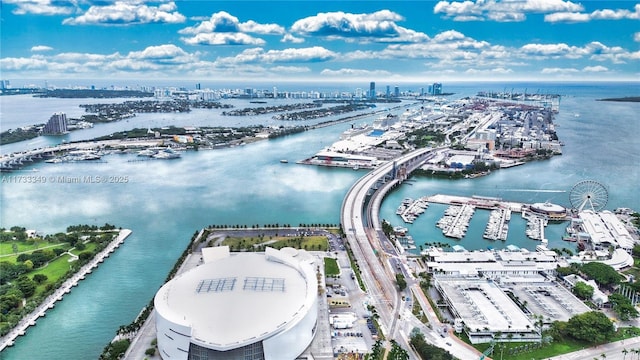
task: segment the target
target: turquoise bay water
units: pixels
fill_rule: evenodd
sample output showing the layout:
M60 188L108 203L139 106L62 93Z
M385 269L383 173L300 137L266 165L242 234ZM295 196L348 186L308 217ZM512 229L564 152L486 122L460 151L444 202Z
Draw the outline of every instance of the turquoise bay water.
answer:
M95 359L120 326L131 322L162 284L169 270L195 231L209 224L338 223L341 202L347 190L365 171L319 168L294 164L336 140L348 123L287 137L229 149L184 153L182 160L131 162L133 155L112 155L105 157L106 163L35 164L21 175L58 176L128 176L127 184L2 184L0 222L3 227L18 225L48 233L62 231L70 224L84 223L101 225L107 222L134 230L124 245L33 327L11 348L0 354L1 359ZM437 194L498 196L508 200L527 202L549 201L569 206L568 190L578 181L588 179L600 181L609 188L608 210L624 206L640 210L640 198L637 192L640 161L639 122L640 104L599 102L593 100L604 97L638 95L638 84L523 84L518 87L564 94L561 110L555 121L559 136L565 143L563 156L494 173L487 177L454 181L420 179L393 192L383 203L381 217L401 225L395 210L402 198ZM467 237L459 241L444 238L434 225L446 207L433 204L409 229L418 244L436 241L458 243L469 249L504 246L502 242L490 242L481 238L489 212L477 210ZM533 249L537 243L524 236L525 222L514 214L507 243ZM457 84L448 89L460 97L473 94L478 90L503 90L503 84L491 85ZM560 240L565 225L559 224L546 229L551 246L570 246ZM203 123L202 118L190 118L189 123ZM289 164L280 164L279 159L289 159ZM564 192L540 192L535 190L558 190Z

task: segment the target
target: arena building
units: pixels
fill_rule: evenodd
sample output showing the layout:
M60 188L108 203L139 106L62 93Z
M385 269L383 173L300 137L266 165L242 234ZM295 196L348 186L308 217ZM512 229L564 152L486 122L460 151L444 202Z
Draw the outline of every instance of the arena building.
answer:
M203 262L199 266L176 277L161 287L154 299L156 314L157 345L162 359L232 360L239 359L272 360L294 359L304 352L314 338L318 313L317 281L312 258L308 253L289 248L278 250L267 248L264 253L230 253L229 247L203 248Z

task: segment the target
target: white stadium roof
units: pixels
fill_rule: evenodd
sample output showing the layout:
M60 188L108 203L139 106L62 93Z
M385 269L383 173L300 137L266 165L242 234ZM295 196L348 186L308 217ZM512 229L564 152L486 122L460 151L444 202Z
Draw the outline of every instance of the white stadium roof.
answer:
M246 253L231 255L227 246L203 250L204 263L166 283L158 292L155 299L156 309L169 321L192 328L191 337L213 348L222 350L246 345L268 337L286 328L287 324L304 316L308 311L316 296L315 275L310 280L308 275L313 273L306 264L307 260L295 258L290 251L279 251L268 247L264 253Z

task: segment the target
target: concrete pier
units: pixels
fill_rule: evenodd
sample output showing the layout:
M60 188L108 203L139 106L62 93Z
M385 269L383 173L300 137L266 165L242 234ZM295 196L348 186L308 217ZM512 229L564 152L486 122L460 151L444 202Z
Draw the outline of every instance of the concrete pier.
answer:
M466 197L449 195L437 194L424 198L429 202L451 205L470 205L482 209L494 210L497 209L508 209L514 212L521 212L529 207L529 204L505 201L499 198L484 197L478 196Z
M98 264L111 252L122 244L127 237L133 232L127 229L122 229L114 240L104 249L70 278L65 281L55 292L47 297L39 306L26 316L8 333L0 339L0 352L6 348L13 345L17 337L25 334L28 327L35 326L38 318L46 316L46 311L53 308L56 302L63 299L64 295L70 293L72 287L77 286L78 282L85 278L91 271L91 269L96 268Z

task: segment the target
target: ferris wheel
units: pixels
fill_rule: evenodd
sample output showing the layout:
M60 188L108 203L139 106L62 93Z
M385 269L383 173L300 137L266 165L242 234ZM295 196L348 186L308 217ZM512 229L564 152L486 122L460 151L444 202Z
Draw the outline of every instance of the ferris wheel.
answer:
M575 184L570 191L570 201L572 208L578 211L586 210L600 211L606 206L608 199L608 191L604 185L594 180L584 180Z

